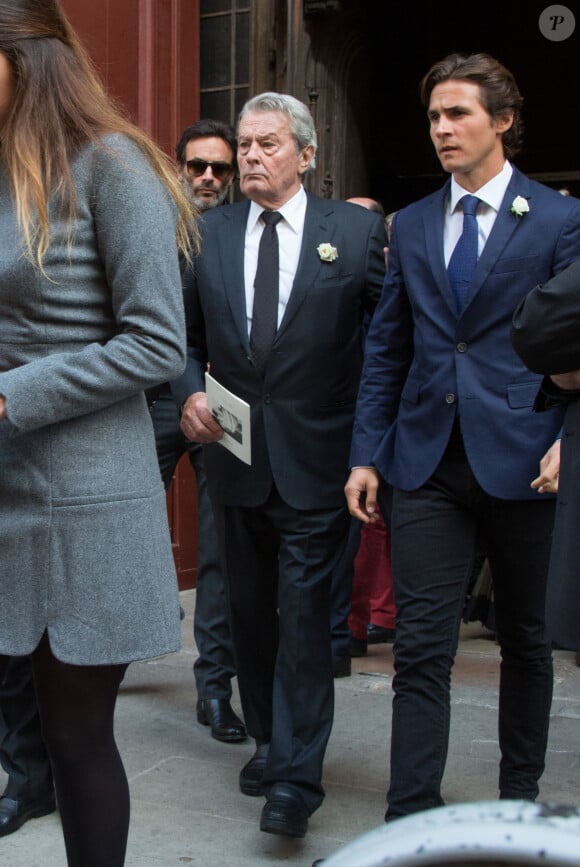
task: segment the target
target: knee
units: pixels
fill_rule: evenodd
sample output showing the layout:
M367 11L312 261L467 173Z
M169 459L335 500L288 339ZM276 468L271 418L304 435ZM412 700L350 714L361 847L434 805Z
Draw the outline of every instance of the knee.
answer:
M394 666L397 680L400 686L401 681L412 681L417 684L422 683L429 689L448 689L450 682L454 659L448 648L432 643L410 642L400 641L398 632L394 648Z
M497 637L501 650L502 661L516 665L528 666L535 665L542 667L551 663L552 653L550 644L546 636L543 624L529 627L512 625L510 629L504 630L498 629Z
M535 671L542 674L552 670L552 659L551 648L545 644L540 644L536 646L530 647L501 646L501 654L502 666L507 666L513 669L519 669L526 672Z
M104 728L85 721L79 721L69 718L50 718L42 720L42 736L51 758L59 762L74 762L96 751L102 743L109 741L112 737L112 727L108 726Z

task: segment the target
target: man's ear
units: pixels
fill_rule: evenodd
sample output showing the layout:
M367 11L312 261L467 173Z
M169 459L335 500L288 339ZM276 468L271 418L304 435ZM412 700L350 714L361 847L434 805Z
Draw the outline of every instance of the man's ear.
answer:
M506 132L511 128L513 124L514 116L513 112L505 112L507 113L498 116L494 119L494 123L495 127L500 134L504 134Z
M303 149L300 154L299 167L299 171L300 175L304 174L309 168L315 153L313 145L309 145Z

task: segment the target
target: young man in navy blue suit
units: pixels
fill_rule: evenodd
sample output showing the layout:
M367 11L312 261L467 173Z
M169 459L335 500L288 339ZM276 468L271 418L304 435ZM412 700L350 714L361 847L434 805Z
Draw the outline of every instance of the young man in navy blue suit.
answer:
M498 637L502 655L499 707L500 797L535 799L545 760L552 689L552 661L544 624L545 587L554 509L553 496L530 487L539 470L554 478L558 470L561 412L534 414L531 409L541 379L527 370L512 348L510 337L511 315L526 293L580 256L580 202L527 179L509 161L520 149L522 100L511 73L488 55L450 56L433 66L423 80L421 90L437 155L451 178L440 191L402 210L395 215L385 287L368 336L351 453L351 475L345 491L352 515L370 522L383 482L393 488L391 527L393 573L397 618L390 782L386 820L443 804L441 785L448 748L451 670L456 652L464 595L482 534L493 575Z
M379 216L359 206L306 194L301 181L313 163L316 147L315 127L307 107L291 96L273 93L256 96L241 111L238 133L238 161L241 189L248 201L204 214L201 253L184 287L188 324L189 362L183 377L171 387L183 396L182 428L187 438L204 443L207 474L226 571L239 687L248 732L256 741L257 751L240 773L240 787L245 794L266 796L260 826L263 831L297 837L305 835L309 816L323 801L322 764L334 714L329 611L329 584L343 551L349 520L343 493L362 356L362 325L365 313L374 310L384 278L385 225ZM208 361L215 379L250 404L252 464L247 466L218 443L224 432L207 407L204 376Z

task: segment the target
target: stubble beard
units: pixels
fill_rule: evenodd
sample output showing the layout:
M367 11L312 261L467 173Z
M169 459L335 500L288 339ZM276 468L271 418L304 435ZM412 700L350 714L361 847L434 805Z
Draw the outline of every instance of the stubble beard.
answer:
M222 204L227 198L229 191L229 186L224 185L220 191L216 192L215 198L211 199L196 196L191 183L186 179L184 179L183 184L186 196L190 202L198 211L203 211L212 209Z

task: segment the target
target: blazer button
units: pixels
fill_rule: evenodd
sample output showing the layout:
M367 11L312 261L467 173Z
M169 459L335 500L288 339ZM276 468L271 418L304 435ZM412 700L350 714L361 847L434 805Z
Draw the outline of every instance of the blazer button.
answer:
M456 400L456 398L455 394L451 393L447 393L445 397L445 400L447 404L454 404Z
M456 348L459 353L463 353L466 352L467 348L467 344L464 342L459 342Z
M265 404L271 404L272 402L272 398L271 394L267 393L268 394L265 394L263 399Z

